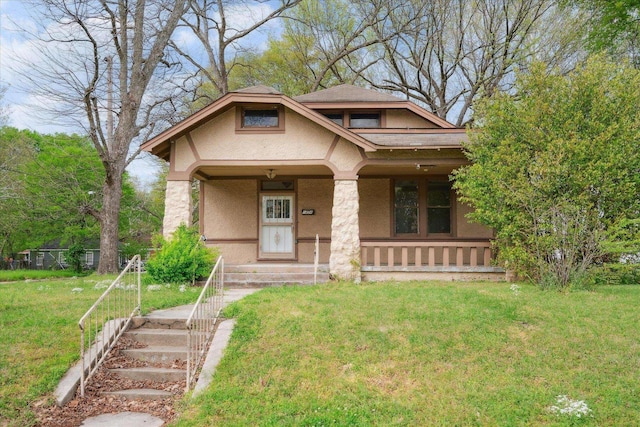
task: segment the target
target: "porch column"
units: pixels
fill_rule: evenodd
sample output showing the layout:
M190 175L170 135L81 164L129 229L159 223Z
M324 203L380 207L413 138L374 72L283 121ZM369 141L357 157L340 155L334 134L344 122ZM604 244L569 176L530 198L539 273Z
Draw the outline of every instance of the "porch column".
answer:
M359 213L359 199L357 179L335 179L332 214L331 248L330 261L330 272L335 278L360 282L361 278L360 262Z
M163 234L165 238L169 237L177 229L179 225L183 223L190 227L192 223L191 210L192 212L191 188L191 182L188 180L179 180L181 181L168 180L166 189L165 210L163 224Z

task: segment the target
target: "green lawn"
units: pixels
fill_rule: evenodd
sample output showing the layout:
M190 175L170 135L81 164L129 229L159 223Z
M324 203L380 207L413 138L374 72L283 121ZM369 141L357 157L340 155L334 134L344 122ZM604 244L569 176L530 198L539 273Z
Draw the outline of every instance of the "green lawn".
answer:
M636 425L640 417L640 286L600 287L595 292L547 293L523 284L517 294L505 283L413 283L337 284L308 287L268 288L227 308L227 315L237 317L238 322L229 346L208 391L194 401L186 401L178 426L233 425L287 426L356 425L528 426L533 425ZM554 414L551 410L560 394L585 403L592 412L586 417Z
M110 279L102 276L90 276L80 278L14 282L0 284L0 426L28 426L34 423L33 413L28 409L31 403L50 397L58 382L70 366L79 359L79 337L78 320L104 291L99 287L110 284ZM200 288L189 288L187 292L180 293L177 286L152 292L143 287L142 305L145 313L154 308L163 308L195 301ZM75 288L83 288L81 292L71 290Z
M521 284L518 295L505 283L412 282L371 284L339 284L265 289L227 308L227 316L237 317L238 323L209 391L193 401L185 400L178 426L226 425L380 425L502 425L635 425L640 417L640 286L605 286L593 292L556 293ZM61 376L78 357L78 319L102 291L94 288L104 278L92 276L86 278L0 284L0 425L21 426L34 424L29 404L50 396ZM143 293L144 311L193 301L196 291L181 293L175 288ZM549 410L560 394L587 404L592 416L581 418L556 415Z

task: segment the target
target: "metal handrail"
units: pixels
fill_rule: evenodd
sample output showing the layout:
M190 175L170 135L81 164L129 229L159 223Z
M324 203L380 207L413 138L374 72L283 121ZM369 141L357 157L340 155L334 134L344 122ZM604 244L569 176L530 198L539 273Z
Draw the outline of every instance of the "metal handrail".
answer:
M317 284L317 276L319 261L319 236L320 235L316 234L314 252L314 285Z
M141 269L141 260L140 255L135 255L119 275L78 322L81 333L80 355L82 363L81 382L80 381L81 396L84 397L86 383L96 371L120 337L126 330L136 314L140 315L141 299L140 293L141 283L140 277ZM93 345L88 344L93 341Z
M224 261L221 255L217 261L194 306L186 322L187 336L187 378L186 389L189 390L195 382L197 372L202 362L209 343L213 336L214 328L223 305L224 275Z

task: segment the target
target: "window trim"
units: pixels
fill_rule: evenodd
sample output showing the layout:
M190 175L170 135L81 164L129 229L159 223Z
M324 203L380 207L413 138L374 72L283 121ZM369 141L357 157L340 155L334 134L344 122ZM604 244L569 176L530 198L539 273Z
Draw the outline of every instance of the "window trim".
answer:
M390 179L390 185L389 189L390 193L390 238L400 240L405 239L448 239L457 237L457 223L456 219L457 215L456 211L457 201L455 190L451 187L450 194L450 233L429 233L427 212L428 208L427 190L429 182L445 182L451 184L447 176L443 175L434 175L429 177L421 176L398 176ZM395 209L396 205L395 198L395 186L397 181L416 181L418 185L418 233L396 233L396 216Z
M348 124L347 128L352 129L381 129L386 128L386 115L384 110L350 110L346 112L345 117L348 120L344 122ZM351 121L351 116L354 114L377 114L379 117L379 126L375 127L356 127L352 126Z
M285 129L285 117L283 104L253 104L251 105L241 105L236 107L236 133L284 133ZM278 125L276 126L259 127L255 126L247 127L244 126L244 118L246 110L276 110L278 114Z

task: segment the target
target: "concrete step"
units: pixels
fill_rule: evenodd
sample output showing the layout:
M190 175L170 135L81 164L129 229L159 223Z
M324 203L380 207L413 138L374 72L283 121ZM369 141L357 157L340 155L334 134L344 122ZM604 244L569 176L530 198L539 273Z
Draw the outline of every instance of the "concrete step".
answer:
M266 273L262 272L258 273L240 272L242 273L225 273L225 283L236 282L269 282L292 283L305 283L309 284L314 282L314 273L280 273L272 272ZM328 273L317 273L317 283L326 282L329 278Z
M186 370L180 369L165 368L145 367L140 368L129 368L109 369L109 371L118 375L124 378L140 381L147 381L145 380L162 382L175 381L180 381L186 379Z
M274 263L270 263L266 264L251 264L225 265L225 274L230 273L239 273L243 272L252 273L271 273L269 272L278 273L313 273L314 268L313 264L296 264ZM318 272L329 272L329 266L325 264L318 265Z
M135 399L140 400L159 400L173 397L172 393L165 391L161 390L149 389L130 389L126 390L116 391L101 392L101 395L108 396L119 397L123 397L131 400Z
M151 363L170 363L176 360L186 361L187 357L187 351L186 346L149 346L149 347L137 349L130 349L122 350L123 354L129 357L140 360L147 361Z
M156 329L150 328L145 324L142 328L134 329L125 332L124 336L125 336L141 343L151 346L187 346L187 329Z
M134 317L130 327L130 331L142 328L147 329L183 330L186 330L186 318L146 317Z

